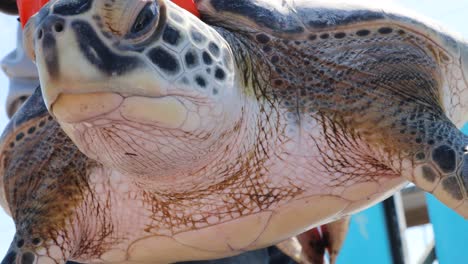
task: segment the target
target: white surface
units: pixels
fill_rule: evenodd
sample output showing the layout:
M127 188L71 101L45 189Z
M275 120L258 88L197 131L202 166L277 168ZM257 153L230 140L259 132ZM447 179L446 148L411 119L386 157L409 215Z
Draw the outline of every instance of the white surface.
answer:
M468 19L467 15L468 7L468 1L464 0L427 0L423 1L419 0L406 0L382 1L378 2L391 2L422 14L435 20L446 26L449 30L461 33L466 38L468 38ZM15 17L7 16L0 14L0 58L2 58L15 47L15 33L17 22ZM14 234L14 225L10 218L0 210L0 261L5 255ZM8 85L8 81L3 73L0 73L0 132L7 122L4 104ZM411 247L421 248L409 252L421 252L425 233L423 230L427 230L426 227L418 232L417 229L411 231L410 240L408 244ZM417 259L417 256L410 256L411 259ZM354 1L359 2L359 0Z

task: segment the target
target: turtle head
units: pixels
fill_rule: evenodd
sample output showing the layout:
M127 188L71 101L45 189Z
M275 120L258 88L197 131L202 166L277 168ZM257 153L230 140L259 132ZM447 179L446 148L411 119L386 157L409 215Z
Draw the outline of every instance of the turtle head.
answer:
M225 145L226 139L235 136L233 131L241 119L242 97L235 84L234 68L232 51L223 38L213 29L188 12L169 1L159 0L142 0L136 1L114 0L96 1L82 0L74 1L60 0L46 6L28 22L26 30L26 44L39 69L40 80L47 107L75 143L86 155L103 163L131 173L143 175L164 171L169 174L174 169L201 167L205 165L204 155L221 144Z

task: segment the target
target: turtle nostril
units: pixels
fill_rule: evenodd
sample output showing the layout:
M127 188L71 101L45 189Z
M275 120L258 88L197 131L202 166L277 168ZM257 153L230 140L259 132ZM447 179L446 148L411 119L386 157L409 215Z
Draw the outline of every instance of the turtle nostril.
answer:
M59 33L63 31L64 27L63 23L59 22L57 22L54 26L54 28L55 32Z
M25 240L21 239L17 242L17 247L20 248L22 248L24 245L24 241Z

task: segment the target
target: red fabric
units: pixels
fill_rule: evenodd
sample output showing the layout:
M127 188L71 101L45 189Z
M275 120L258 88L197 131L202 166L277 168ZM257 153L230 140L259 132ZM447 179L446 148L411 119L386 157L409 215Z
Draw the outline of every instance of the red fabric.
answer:
M46 4L50 0L17 0L17 3L20 15L20 20L23 27L25 26L30 17L39 11L42 6ZM175 3L193 14L198 17L201 17L194 2L194 0L171 0Z
M198 17L200 17L200 14L197 8L195 2L194 4L194 0L171 0L175 3L181 7L185 9L193 14Z
M31 16L32 16L39 11L42 6L46 4L49 0L17 0L18 10L19 8L20 20L23 27L24 27Z

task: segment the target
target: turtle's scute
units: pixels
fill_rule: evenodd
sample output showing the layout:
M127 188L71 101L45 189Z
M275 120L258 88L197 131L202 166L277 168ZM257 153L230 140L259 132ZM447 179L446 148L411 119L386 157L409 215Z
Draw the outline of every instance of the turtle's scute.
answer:
M181 68L178 61L179 61L172 53L162 47L156 47L148 52L148 56L152 62L164 72L168 74L174 75L178 73L179 72Z
M91 0L77 0L73 1L68 1L66 2L60 1L55 4L53 9L53 13L58 14L64 16L71 16L81 14L86 12L89 11L92 6L93 1Z
M163 33L163 35L162 39L167 43L173 46L176 46L180 41L182 37L181 32L178 31L177 28L173 27L174 26L167 25Z

